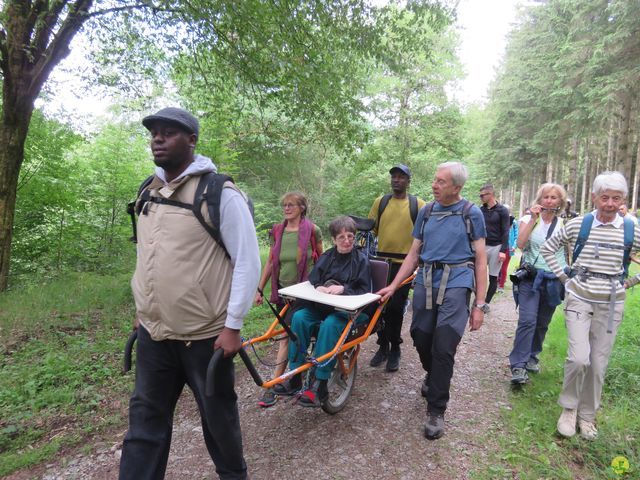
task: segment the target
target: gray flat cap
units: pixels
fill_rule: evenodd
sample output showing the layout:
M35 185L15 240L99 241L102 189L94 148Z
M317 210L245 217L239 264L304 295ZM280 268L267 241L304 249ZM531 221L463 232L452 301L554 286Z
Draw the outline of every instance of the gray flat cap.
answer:
M155 121L162 121L176 124L189 133L194 133L198 138L199 134L199 121L190 113L183 109L175 107L168 107L160 110L154 114L143 118L142 123L149 130Z

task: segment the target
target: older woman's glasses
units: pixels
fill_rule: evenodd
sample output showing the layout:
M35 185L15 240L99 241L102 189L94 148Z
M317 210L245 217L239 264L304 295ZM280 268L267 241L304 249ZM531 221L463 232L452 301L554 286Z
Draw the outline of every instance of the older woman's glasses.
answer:
M337 241L342 242L353 242L355 238L355 235L351 233L344 233L346 234L341 234L336 237L335 237Z
M286 210L287 209L292 209L298 207L298 204L290 203L285 203L287 204L282 204L282 208Z

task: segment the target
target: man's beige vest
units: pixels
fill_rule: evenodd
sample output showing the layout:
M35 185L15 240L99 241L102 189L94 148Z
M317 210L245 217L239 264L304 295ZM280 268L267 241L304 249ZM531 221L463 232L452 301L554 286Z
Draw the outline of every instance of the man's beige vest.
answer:
M168 339L185 340L200 340L218 335L224 327L231 285L233 267L225 252L202 226L190 210L174 206L147 202L139 217L136 269L131 284L135 301L138 319L156 341ZM182 178L177 184L164 185L157 177L148 187L152 196L160 196L192 205L200 176ZM206 221L210 222L206 202L202 203L202 212ZM226 182L225 187L235 188L234 183Z

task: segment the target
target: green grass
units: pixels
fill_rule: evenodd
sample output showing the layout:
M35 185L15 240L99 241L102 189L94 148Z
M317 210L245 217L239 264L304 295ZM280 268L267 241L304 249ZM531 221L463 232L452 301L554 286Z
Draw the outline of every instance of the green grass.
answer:
M561 306L557 310L547 335L541 360L542 370L523 389L510 393L512 410L502 409L499 421L487 435L497 440L500 448L490 456L490 466L482 467L475 472L473 478L480 479L516 478L523 479L575 479L640 478L640 372L640 360L638 356L640 344L640 291L629 290L627 297L624 320L619 330L606 375L601 408L597 416L599 438L591 443L576 436L571 439L562 439L555 434L556 423L561 410L557 403L563 379L563 366L566 353L566 334ZM627 474L621 477L615 474L610 466L613 459L620 455L626 457L631 465Z
M131 387L132 376L121 376L122 349L134 315L128 282L131 275L104 276L85 273L61 276L42 285L14 289L0 296L0 396L0 477L17 469L52 458L63 447L76 444L89 434L115 424L122 423L127 394Z
M0 424L0 478L18 469L52 459L62 448L74 445L115 425L121 427L126 424L127 405L133 382L133 374L121 375L123 348L131 328L135 312L129 284L131 273L107 276L89 273L60 275L38 286L30 285L13 289L0 295ZM274 317L267 306L251 308L245 320L243 336L253 336L264 331ZM261 254L263 261L267 253L265 249Z

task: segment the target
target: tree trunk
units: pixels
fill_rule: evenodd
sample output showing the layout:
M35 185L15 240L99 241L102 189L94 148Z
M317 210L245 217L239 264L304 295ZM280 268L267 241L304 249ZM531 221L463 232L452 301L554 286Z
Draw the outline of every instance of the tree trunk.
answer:
M20 1L2 2L2 24L0 28L0 71L2 79L2 110L0 128L0 291L4 291L8 284L11 246L17 186L21 166L24 159L24 148L35 101L54 67L69 54L69 43L89 17L88 12L94 0L76 0L72 2L30 2Z
M524 210L528 207L527 188L528 183L526 179L523 178L520 193L519 212L524 213Z
M629 175L625 170L625 164L629 147L629 135L631 116L631 105L632 97L629 91L627 89L622 96L621 101L621 107L617 151L615 161L612 168L624 174L622 175Z
M32 110L15 116L19 119L18 123L8 124L0 121L0 144L4 148L0 148L0 291L7 290L10 264L10 256L13 228L17 186L21 165L24 158L24 148L28 130L28 126L31 116Z
M640 132L638 138L635 163L635 172L634 176L632 192L633 192L631 202L631 210L635 213L637 206L638 191L640 172L640 167L639 163L640 157Z
M549 183L553 182L554 174L554 158L551 153L548 153L547 158L546 178L546 182Z
M582 181L582 186L581 199L579 205L579 210L577 201L573 208L580 212L585 212L587 207L587 201L588 181L590 169L590 154L589 156L590 148L590 139L587 139L585 146L584 161Z
M616 142L615 131L614 126L616 122L616 117L617 116L613 115L610 121L609 131L608 135L607 152L607 156L606 165L607 169L611 169L614 163L615 159L615 150Z
M572 152L570 160L569 159L568 170L569 170L567 182L567 192L570 197L574 199L574 209L578 207L576 205L577 196L577 192L576 181L579 159L579 141L577 137L572 138Z

